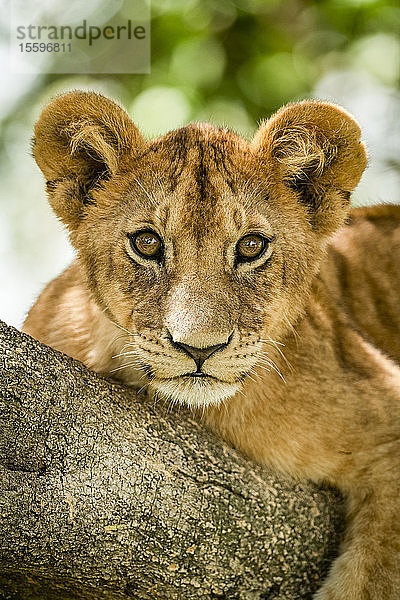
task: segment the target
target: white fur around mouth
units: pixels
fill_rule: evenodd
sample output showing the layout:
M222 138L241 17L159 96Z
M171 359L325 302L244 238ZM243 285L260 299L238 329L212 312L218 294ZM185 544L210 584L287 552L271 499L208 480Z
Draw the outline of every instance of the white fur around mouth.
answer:
M149 388L156 395L168 400L195 408L202 408L213 405L217 405L236 394L242 385L238 382L232 383L221 381L211 377L176 377L169 379L160 379L154 378L151 382Z

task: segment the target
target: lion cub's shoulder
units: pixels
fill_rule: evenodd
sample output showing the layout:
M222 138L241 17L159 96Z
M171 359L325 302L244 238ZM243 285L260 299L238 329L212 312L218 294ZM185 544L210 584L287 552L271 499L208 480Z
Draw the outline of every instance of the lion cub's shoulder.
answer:
M336 308L344 310L353 327L378 348L395 361L400 361L400 342L398 334L400 327L400 316L397 308L400 295L400 281L398 276L400 261L400 206L392 205L381 205L352 209L346 223L332 238L329 245L327 259L321 267L320 275L329 293L330 301L335 303Z
M353 208L350 212L346 225L351 226L360 226L361 223L367 222L375 225L376 228L388 228L392 229L397 228L400 224L400 205L386 204L382 204L378 205L368 206Z
M381 271L379 264L382 253L393 262L393 253L400 252L400 205L393 205L387 204L355 208L351 210L344 226L336 232L331 241L331 246L343 255L352 256L358 256L360 261L369 269L375 266Z

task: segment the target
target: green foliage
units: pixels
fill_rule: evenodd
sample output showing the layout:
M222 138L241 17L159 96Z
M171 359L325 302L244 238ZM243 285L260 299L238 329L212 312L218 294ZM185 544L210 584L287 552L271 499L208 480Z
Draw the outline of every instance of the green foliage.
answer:
M191 120L209 120L219 124L228 124L243 134L251 132L259 121L286 102L312 96L316 84L326 73L338 70L354 69L367 74L378 84L395 87L398 83L400 43L397 34L400 28L400 6L397 0L323 0L316 2L308 0L171 0L151 0L151 34L152 44L151 75L109 75L75 76L76 84L69 87L89 87L114 94L125 103L146 133L158 134ZM45 96L65 88L74 77L63 75L46 75L39 84ZM124 2L120 17L130 18L129 2ZM37 100L37 88L29 92ZM159 107L165 107L161 115Z
M310 96L316 83L326 71L352 67L364 70L379 82L389 85L397 84L399 42L396 36L400 26L400 7L397 1L357 0L324 0L317 2L302 0L224 0L217 2L210 0L168 0L152 0L152 73L148 76L115 76L124 87L127 99L148 93L149 88L156 88L161 97L164 89L167 99L171 87L179 90L184 107L181 120L207 118L221 122L228 122L244 133L261 118L269 114L286 102ZM151 117L151 105L147 103L149 115L140 110L140 118L147 129ZM180 122L177 110L174 122Z

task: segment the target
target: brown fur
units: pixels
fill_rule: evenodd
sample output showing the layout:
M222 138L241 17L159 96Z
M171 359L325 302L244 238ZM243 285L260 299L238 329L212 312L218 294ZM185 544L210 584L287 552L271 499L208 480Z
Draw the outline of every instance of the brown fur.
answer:
M133 385L143 385L158 396L191 405L208 426L252 458L293 475L338 486L348 498L348 527L342 550L321 590L314 597L319 600L397 600L400 596L400 526L398 518L400 455L400 313L400 208L388 206L352 211L347 221L350 195L365 168L366 157L358 126L351 116L335 105L311 100L286 106L261 126L250 144L228 130L196 123L148 143L120 107L99 95L76 92L59 97L43 111L35 130L34 155L48 182L50 204L68 227L79 258L59 277L48 285L30 312L23 329L36 338L80 360L93 369L116 376ZM133 253L126 234L148 228L160 235L164 245L164 262L146 261ZM271 240L267 253L255 262L237 263L235 243L247 233L259 233ZM194 378L195 362L178 344L202 348L226 343L202 364L207 378Z

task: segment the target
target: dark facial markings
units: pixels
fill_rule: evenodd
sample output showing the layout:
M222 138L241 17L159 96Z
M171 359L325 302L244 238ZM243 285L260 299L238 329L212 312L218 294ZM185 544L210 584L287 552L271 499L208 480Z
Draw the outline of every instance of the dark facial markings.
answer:
M231 144L230 136L232 135L230 131L220 128L211 128L204 130L200 126L189 125L166 135L164 139L151 145L142 156L160 152L167 155L169 167L167 179L170 193L175 190L187 166L190 166L191 159L190 155L193 150L197 151L198 160L196 161L199 165L196 177L200 197L204 197L205 187L208 180L208 170L211 169L220 173L234 194L237 190L235 179L236 170L229 156L229 148Z

